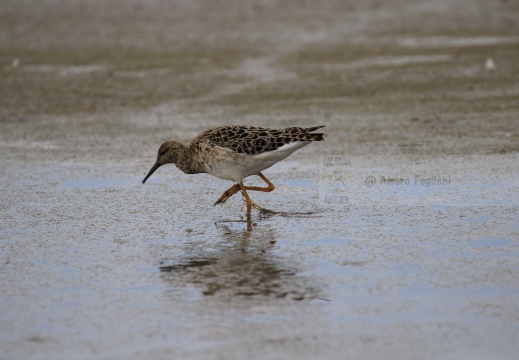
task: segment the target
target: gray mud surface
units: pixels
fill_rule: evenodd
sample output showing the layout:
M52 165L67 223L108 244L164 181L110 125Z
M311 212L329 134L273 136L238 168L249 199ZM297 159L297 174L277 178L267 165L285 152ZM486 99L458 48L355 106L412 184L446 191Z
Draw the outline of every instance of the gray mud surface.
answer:
M519 344L519 7L518 1L410 1L158 1L45 0L0 1L0 359L517 359ZM309 145L264 173L277 187L271 194L252 193L255 202L283 213L267 217L254 211L252 225L243 221L244 205L239 195L218 208L211 205L231 183L205 175L185 175L172 166L160 168L143 186L141 181L153 163L160 143L169 138L187 142L205 129L225 124L247 124L270 127L326 125L327 142ZM247 183L260 185L260 179L250 178Z

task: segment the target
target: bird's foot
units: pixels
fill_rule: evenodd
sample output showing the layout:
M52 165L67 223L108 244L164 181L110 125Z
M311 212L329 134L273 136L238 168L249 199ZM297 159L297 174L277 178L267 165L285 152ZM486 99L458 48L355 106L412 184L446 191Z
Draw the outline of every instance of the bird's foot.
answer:
M251 200L250 201L250 206L260 211L260 213L269 214L277 214L278 212L261 207ZM243 197L243 199L247 204L247 201L245 197ZM250 212L246 215L250 217Z
M253 207L260 211L260 213L271 214L277 214L278 212L268 209L262 207L253 202L251 203L252 207Z

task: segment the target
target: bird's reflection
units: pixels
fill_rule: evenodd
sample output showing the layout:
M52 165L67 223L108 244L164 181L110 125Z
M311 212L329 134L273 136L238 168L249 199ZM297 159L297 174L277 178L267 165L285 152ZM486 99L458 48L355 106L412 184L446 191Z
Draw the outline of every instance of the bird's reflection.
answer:
M244 222L222 222L216 224L217 229L220 239L212 249L178 259L164 260L160 267L163 279L175 288L194 285L206 296L217 296L268 297L298 300L317 298L319 293L316 284L309 278L298 274L297 266L281 256L276 254L276 235L274 230L264 225L246 221Z

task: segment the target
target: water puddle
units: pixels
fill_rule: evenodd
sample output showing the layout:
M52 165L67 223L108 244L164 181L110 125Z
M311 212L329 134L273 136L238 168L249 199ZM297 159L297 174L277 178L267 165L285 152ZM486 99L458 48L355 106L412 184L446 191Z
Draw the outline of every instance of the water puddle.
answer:
M401 46L410 47L460 47L483 46L491 46L507 44L515 44L519 43L519 37L493 37L489 36L477 37L451 37L433 36L431 37L404 37L396 39L396 43Z
M393 67L411 65L453 61L453 55L443 54L439 54L437 55L426 55L404 56L385 56L362 59L362 60L350 62L346 64L324 64L322 69L330 71L337 71L370 67Z
M93 73L98 72L107 71L109 67L102 65L72 65L68 66L64 65L54 65L42 64L40 65L22 65L21 69L32 72L49 73L56 73L62 76L74 76Z
M470 246L474 247L497 248L505 248L514 244L512 240L494 237L490 237L488 238L480 238L472 240Z

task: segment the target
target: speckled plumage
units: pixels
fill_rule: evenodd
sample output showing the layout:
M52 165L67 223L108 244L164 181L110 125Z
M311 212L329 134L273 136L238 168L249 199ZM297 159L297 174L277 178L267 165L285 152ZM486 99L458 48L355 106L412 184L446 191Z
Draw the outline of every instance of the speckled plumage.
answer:
M200 134L187 146L175 140L166 141L160 146L155 164L144 179L143 183L162 165L173 163L182 171L187 174L207 173L219 178L235 181L237 184L229 189L218 199L217 203L223 203L236 192L242 191L247 202L247 214L250 215L251 204L261 210L266 210L254 204L247 195L246 190L271 192L275 186L264 177L261 171L268 168L287 157L294 152L314 141L325 141L326 134L313 132L325 126L319 126L307 128L293 127L282 129L271 129L258 127L237 125L235 126L224 126L208 130ZM268 188L248 187L243 186L243 179L252 175L258 175L268 184Z
M239 154L255 155L261 153L275 150L284 145L293 142L301 142L320 141L325 139L325 134L312 132L325 126L318 126L309 128L293 127L282 129L272 129L248 126L224 126L208 130L198 135L193 141L194 143L206 140L219 146L230 149Z

